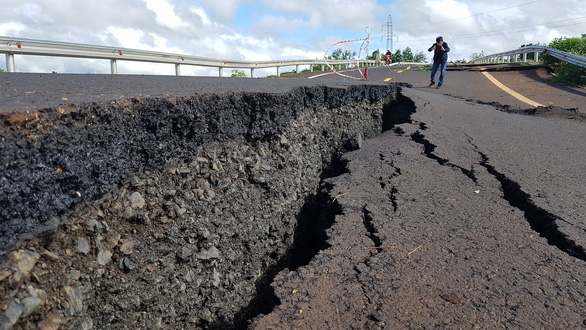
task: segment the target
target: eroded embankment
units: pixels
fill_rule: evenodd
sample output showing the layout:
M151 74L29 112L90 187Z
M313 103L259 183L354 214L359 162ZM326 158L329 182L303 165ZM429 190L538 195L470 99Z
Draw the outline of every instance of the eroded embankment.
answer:
M262 288L279 268L303 264L305 258L291 255L291 251L315 251L320 246L293 247L293 240L303 241L304 232L314 221L324 228L328 220L314 212L324 171L344 148L354 148L362 137L368 138L380 133L383 127L383 113L392 112L397 93L393 87L361 85L345 89L315 87L298 89L286 94L259 94L238 93L165 99L139 99L47 109L31 116L4 116L0 125L2 137L2 171L0 175L1 245L11 242L3 251L0 273L1 306L5 311L1 323L19 328L67 326L77 328L175 327L230 327L263 310L255 307L271 302Z

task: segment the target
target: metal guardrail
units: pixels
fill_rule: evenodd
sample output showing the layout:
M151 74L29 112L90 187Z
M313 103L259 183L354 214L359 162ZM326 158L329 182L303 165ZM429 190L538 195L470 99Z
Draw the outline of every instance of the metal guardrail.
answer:
M219 71L219 77L223 77L223 69L227 68L234 69L250 69L253 78L255 69L266 68L276 68L279 77L281 67L296 66L296 72L299 72L299 66L309 65L313 72L313 66L321 65L323 70L325 64L323 60L298 59L292 60L248 61L241 61L225 59L216 59L183 54L176 54L142 50L82 44L49 41L23 38L4 37L0 36L0 53L6 54L6 66L8 72L16 72L14 55L27 55L81 58L111 60L111 74L117 74L117 60L175 64L175 75L181 75L180 69L181 65L187 65L209 67L217 67ZM328 61L331 65L374 65L375 60L336 60Z
M507 59L510 63L513 56L516 63L519 55L523 55L523 61L526 62L528 53L535 53L534 58L536 62L538 58L538 54L544 52L563 61L586 68L586 57L572 54L555 49L543 46L530 46L524 47L515 50L489 55L475 59L471 62L478 63L504 63Z

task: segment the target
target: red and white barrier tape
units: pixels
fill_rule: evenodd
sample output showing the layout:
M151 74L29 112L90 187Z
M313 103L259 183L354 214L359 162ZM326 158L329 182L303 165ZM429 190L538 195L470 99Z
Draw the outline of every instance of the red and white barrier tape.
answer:
M358 39L342 41L336 43L329 47L327 51L325 52L324 57L324 61L327 66L332 70L332 72L343 77L359 80L368 80L360 69L359 61L364 44L370 39L368 38L364 38L362 39ZM357 65L358 71L360 74L362 78L359 78L350 76L337 72L334 67L328 63L327 55L331 48L339 44L355 42L360 42L358 41L362 41L362 43L358 54L357 61Z

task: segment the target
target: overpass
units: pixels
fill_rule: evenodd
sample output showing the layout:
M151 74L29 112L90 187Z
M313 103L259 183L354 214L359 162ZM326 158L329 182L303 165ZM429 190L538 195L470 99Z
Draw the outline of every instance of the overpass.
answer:
M3 327L196 327L321 328L430 327L579 327L583 323L584 271L584 196L584 90L552 84L535 69L490 72L498 81L545 106L533 107L500 90L480 72L492 66L483 64L466 68L451 67L443 90L427 89L429 72L403 66L372 68L368 81L330 75L311 79L255 79L112 75L10 74L0 75L1 158L0 187L2 259L0 282Z

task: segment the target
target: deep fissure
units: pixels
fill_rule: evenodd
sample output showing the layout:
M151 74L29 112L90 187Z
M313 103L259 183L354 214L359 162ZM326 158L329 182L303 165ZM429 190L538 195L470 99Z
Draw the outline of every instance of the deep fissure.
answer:
M297 217L297 226L293 245L286 255L280 260L276 266L269 270L257 284L257 294L248 306L242 309L238 314L233 323L236 328L245 328L248 322L261 314L270 313L279 303L270 284L275 275L285 269L295 270L309 263L319 251L328 248L326 230L334 224L336 215L342 214L341 206L337 203L332 201L329 192L331 188L324 179L335 177L347 172L347 162L342 159L342 153L333 154L329 163L323 170L320 176L321 181L319 191L307 198L305 203ZM411 122L411 116L416 110L414 102L401 94L399 89L394 100L383 105L383 118L381 130L385 131L389 129L399 129L396 125ZM363 221L369 236L376 246L382 246L382 242L378 236L370 215L365 205ZM399 191L393 186L390 192L391 201L395 211L397 210L397 204L395 194ZM343 151L348 151L348 144L354 146L354 142L346 138ZM398 167L395 172L401 175ZM225 327L230 324L224 324L220 327Z
M538 233L542 237L546 238L549 244L558 248L562 251L573 257L586 261L586 251L569 238L559 230L556 221L559 217L535 205L531 200L531 196L522 190L519 184L509 178L504 174L495 169L495 167L489 164L489 156L479 151L478 152L481 157L480 165L486 168L488 172L496 178L500 182L504 197L508 201L510 205L522 211L531 228Z
M453 167L458 169L465 175L469 178L476 183L478 183L478 180L476 176L473 171L454 164L450 163L448 159L442 158L433 153L437 147L437 146L426 139L424 135L417 131L411 135L413 141L420 144L424 146L424 154L429 158L437 161L440 165L444 166L444 165Z
M379 247L383 246L382 245L382 240L377 236L378 232L374 224L373 220L374 220L372 216L370 211L367 209L367 205L364 205L362 209L363 213L362 217L364 226L367 232L367 236L371 239L378 252L382 251Z

